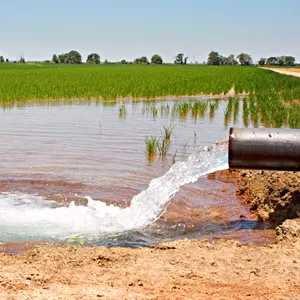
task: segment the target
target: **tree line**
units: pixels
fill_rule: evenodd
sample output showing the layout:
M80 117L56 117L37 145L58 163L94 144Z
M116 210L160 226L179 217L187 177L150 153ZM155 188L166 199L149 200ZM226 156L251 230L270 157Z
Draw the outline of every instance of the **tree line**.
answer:
M224 56L220 54L216 51L211 51L208 55L207 61L202 63L204 64L220 66L221 65L236 65L249 66L254 65L252 58L249 54L245 53L241 53L236 56L233 53L228 56ZM79 64L83 63L81 54L78 51L72 50L70 52L57 55L58 54L53 54L51 61L44 61L48 63L52 62L56 64ZM291 56L282 56L278 57L260 58L257 64L260 66L295 66L296 62L295 57ZM122 60L117 63L126 64L163 64L163 60L161 56L157 54L154 54L149 61L147 57L143 56L135 59L133 62ZM96 53L90 53L86 59L86 63L95 64L100 64L101 62L100 55ZM182 53L180 53L175 56L174 64L180 64L182 65L187 64L189 58ZM0 56L0 63L10 62L9 61L2 56ZM25 59L22 55L18 61L20 63L25 63ZM106 59L103 63L109 63Z
M235 57L235 56L236 55L232 54L227 57L222 56L217 52L213 51L209 53L208 57L207 64L212 65L235 65L239 64L245 66L254 65L252 58L250 55L246 53L242 53ZM262 66L266 65L273 66L295 66L296 62L295 57L291 56L279 56L281 57L276 57L262 58L258 61L258 65Z
M267 65L274 66L294 66L295 64L295 57L291 56L282 56L278 57L273 57L265 58L261 58L258 63L261 66Z
M71 64L81 64L82 62L82 57L80 53L77 51L73 50L67 53L58 55L54 54L52 57L52 63L56 63L56 64L60 63ZM87 56L86 63L95 64L101 64L100 55L96 53L92 53ZM150 64L147 57L143 56L135 59L133 63L138 64ZM154 54L151 59L151 63L156 64L162 64L163 62L162 58L158 54ZM120 62L121 64L125 64L130 63L125 60L121 60ZM107 59L106 61L105 59L104 63L108 63Z

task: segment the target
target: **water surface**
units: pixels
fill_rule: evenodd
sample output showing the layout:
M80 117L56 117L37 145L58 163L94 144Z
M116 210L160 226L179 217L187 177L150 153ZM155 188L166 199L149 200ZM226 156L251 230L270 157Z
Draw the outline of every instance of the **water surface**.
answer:
M196 182L185 185L173 195L170 191L165 197L171 196L172 200L166 202L163 215L159 211L164 205L158 206L158 200L162 201L162 191L158 189L151 192L152 199L146 197L142 200L154 202L128 230L106 230L109 225L111 229L116 229L117 220L107 217L107 207L97 207L97 213L102 212L99 217L102 221L98 221L92 217L86 207L87 201L84 197L89 196L100 203L104 202L110 206L109 214L114 214L119 208L123 209L132 205L132 198L147 188L152 179L161 177L169 170L175 160L178 163L186 161L193 153L201 157L203 151L199 147L210 146L219 141L227 139L229 123L224 126L224 114L226 103L221 102L213 115L206 114L196 118L190 114L180 116L162 111L162 107L174 105L174 101L157 101L153 103L135 102L126 104L126 114L121 117L119 111L120 105L107 105L93 103L56 106L38 106L1 110L0 115L1 148L0 157L0 187L3 210L1 229L0 239L5 241L44 240L66 240L70 237L82 237L87 241L98 244L120 245L133 246L154 244L161 241L183 238L208 238L228 236L247 242L267 241L268 239L248 211L235 196L235 177L221 172L200 177ZM145 138L150 136L163 137L163 127L173 126L169 154L163 159L157 155L153 160L149 161L145 152ZM82 225L90 222L96 234L92 234ZM151 215L148 223L144 221L149 211L161 217L157 219ZM157 115L152 114L149 105L157 107L158 111ZM71 219L74 224L72 231L68 228ZM129 214L128 218L132 223L135 216ZM188 168L192 169L196 160L193 160ZM239 117L236 121L238 126L240 122ZM178 174L183 171L179 167ZM74 206L68 206L73 201Z

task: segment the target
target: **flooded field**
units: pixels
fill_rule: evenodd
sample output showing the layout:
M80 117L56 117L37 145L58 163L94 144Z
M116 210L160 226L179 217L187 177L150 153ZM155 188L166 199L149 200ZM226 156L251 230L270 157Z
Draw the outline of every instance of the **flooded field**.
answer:
M198 177L210 170L226 169L226 158L216 165L203 163L206 158L212 162L222 154L225 158L226 147L207 152L202 148L227 139L229 127L234 124L229 120L223 121L227 102L219 101L209 103L206 113L179 110L180 102L171 100L151 102L97 103L48 106L29 106L0 111L0 123L1 148L0 157L0 230L0 238L1 242L44 241L60 241L65 242L71 239L86 244L131 246L152 245L158 242L187 238L212 238L225 237L238 239L243 242L266 243L273 240L273 231L266 230L251 217L248 209L235 197L236 178L228 172L219 172ZM160 141L163 137L163 126L173 129L167 154L161 157L158 153L149 159L145 146L145 137L155 137ZM161 185L158 189L152 187L151 194L143 193L153 178L160 178L155 182ZM234 116L235 126L242 126L242 117ZM173 173L168 177L168 171L175 162ZM180 162L187 161L184 171ZM86 195L93 199L86 200ZM122 231L118 226L122 224Z

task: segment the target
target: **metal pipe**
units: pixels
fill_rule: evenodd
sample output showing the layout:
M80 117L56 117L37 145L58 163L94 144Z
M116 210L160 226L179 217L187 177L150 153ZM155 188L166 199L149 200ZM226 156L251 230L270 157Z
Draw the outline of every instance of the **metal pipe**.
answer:
M287 129L265 128L230 128L229 135L229 145L228 154L229 168L242 169L280 170L293 171L300 171L300 129Z

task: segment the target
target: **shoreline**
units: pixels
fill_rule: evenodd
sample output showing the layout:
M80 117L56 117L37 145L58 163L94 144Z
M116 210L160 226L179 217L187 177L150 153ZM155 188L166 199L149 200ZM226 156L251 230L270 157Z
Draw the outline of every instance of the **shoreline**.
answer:
M235 93L233 86L228 93L214 94L203 94L203 93L195 95L173 95L150 97L151 98L141 97L136 98L132 97L121 97L114 99L109 99L107 100L100 97L98 98L77 98L41 99L16 100L12 100L12 103L2 103L0 99L0 106L2 109L6 108L10 108L23 107L32 105L41 106L46 105L50 105L79 104L97 103L101 102L105 104L108 103L138 102L151 101L159 101L192 100L218 100L228 100L228 98L238 97L241 99L243 99L249 95L249 94L244 91L243 93Z

